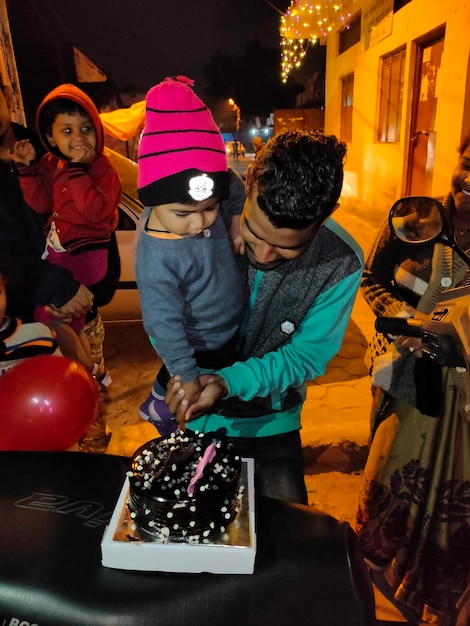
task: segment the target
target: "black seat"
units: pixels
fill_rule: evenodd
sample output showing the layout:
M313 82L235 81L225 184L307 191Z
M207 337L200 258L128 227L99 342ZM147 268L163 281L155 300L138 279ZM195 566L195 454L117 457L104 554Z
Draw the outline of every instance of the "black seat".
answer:
M313 625L318 626L371 626L376 623L372 585L350 525L307 507L271 500L260 500L257 506L257 552L254 575L234 575L147 573L109 569L101 565L100 541L119 495L130 461L125 458L101 455L60 452L0 452L0 514L2 532L0 539L0 624L51 626L241 626Z

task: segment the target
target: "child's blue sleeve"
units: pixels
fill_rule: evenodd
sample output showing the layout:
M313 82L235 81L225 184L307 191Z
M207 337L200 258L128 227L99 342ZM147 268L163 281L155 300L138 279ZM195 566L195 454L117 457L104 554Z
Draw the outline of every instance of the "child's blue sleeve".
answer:
M231 219L234 215L241 215L246 198L244 182L240 175L230 168L229 169L230 178L229 189L229 197L221 203L221 211L225 224L229 223Z

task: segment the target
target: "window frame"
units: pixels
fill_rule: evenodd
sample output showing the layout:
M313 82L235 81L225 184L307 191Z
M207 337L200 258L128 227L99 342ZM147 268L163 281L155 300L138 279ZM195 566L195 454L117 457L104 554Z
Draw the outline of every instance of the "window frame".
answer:
M379 104L376 139L378 143L399 143L402 117L404 86L404 81L406 58L406 46L402 46L380 58L379 89Z
M340 128L340 139L348 143L352 142L353 111L354 95L354 71L341 78L341 105Z
M353 15L347 24L338 31L338 55L341 55L361 40L362 14L360 10L354 15Z

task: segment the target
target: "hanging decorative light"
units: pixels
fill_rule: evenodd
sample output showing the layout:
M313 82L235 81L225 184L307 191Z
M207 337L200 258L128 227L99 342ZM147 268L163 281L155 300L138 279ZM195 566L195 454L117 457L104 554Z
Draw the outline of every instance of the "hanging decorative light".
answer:
M281 74L282 82L286 82L291 71L295 68L300 67L302 61L308 49L309 43L308 39L304 40L290 39L282 37L281 42L282 49L281 58Z
M300 66L310 43L325 42L327 35L335 28L347 23L350 18L350 13L344 10L342 1L336 0L319 0L315 2L311 0L292 0L291 4L285 15L281 17L280 33L281 37L281 79L285 83L291 71Z

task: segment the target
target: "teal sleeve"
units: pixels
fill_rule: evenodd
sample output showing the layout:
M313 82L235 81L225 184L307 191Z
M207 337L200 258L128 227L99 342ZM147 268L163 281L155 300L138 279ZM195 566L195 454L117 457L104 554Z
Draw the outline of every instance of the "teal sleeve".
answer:
M253 357L244 362L238 362L217 372L227 383L229 397L237 396L243 400L249 400L257 396L264 397L274 393L282 393L289 387L299 387L306 382L324 374L328 363L338 351L341 346L355 299L362 273L360 269L346 278L317 298L313 306L289 341L275 352L270 352L259 358Z

